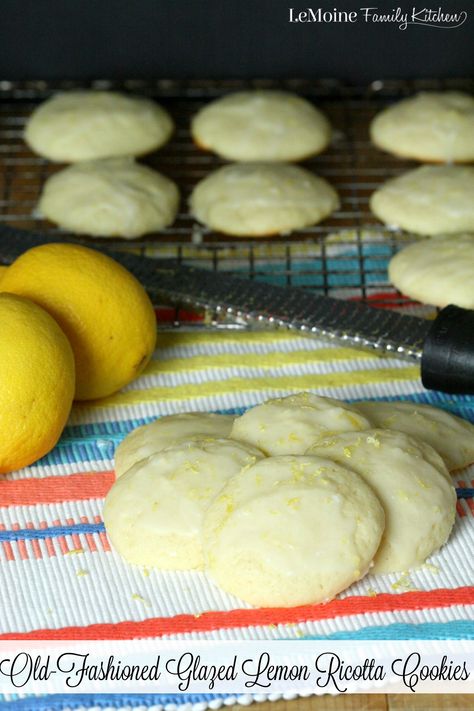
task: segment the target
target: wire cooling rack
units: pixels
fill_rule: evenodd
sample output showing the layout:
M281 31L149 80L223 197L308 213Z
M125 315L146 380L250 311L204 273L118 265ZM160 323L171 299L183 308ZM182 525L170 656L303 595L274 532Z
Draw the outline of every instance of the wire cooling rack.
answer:
M343 298L356 298L380 306L392 307L407 306L407 301L387 282L387 264L392 255L413 238L400 231L389 230L377 221L368 208L369 195L388 178L414 166L413 162L398 159L375 148L369 141L368 127L373 116L388 104L421 90L452 89L474 92L474 81L467 79L452 80L394 81L376 81L365 87L350 86L335 80L258 80L120 81L98 80L88 82L0 81L0 220L20 228L54 232L59 230L34 212L45 179L61 167L33 154L22 139L24 125L32 110L55 91L82 88L108 89L146 95L162 103L173 117L177 128L172 140L160 150L143 158L144 162L172 178L180 187L182 198L179 214L173 227L137 240L83 238L85 243L105 244L115 248L133 248L144 254L170 257L199 266L283 285L292 285ZM326 178L337 190L341 199L341 209L319 225L295 232L291 236L263 239L233 239L208 230L194 221L187 209L188 196L196 182L224 163L218 157L200 150L193 144L189 130L191 118L201 106L224 93L251 87L288 89L312 100L327 114L334 128L334 140L327 151L303 163L307 168ZM186 320L175 313L172 320L176 322Z

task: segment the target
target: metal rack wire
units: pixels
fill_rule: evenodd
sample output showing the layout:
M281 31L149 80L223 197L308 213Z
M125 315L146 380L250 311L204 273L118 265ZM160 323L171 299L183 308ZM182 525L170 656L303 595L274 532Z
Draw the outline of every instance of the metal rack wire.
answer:
M410 236L384 227L371 215L368 206L369 195L385 180L416 165L379 151L369 142L368 127L374 115L390 102L424 89L457 89L474 92L474 80L377 81L368 86L354 87L335 80L297 80L275 81L262 79L253 81L227 80L152 81L136 80L117 81L97 80L90 82L0 81L0 220L21 228L57 233L57 228L35 215L35 207L45 179L60 167L33 154L21 139L25 121L35 107L55 91L86 87L133 92L155 98L170 111L177 125L171 141L162 149L143 158L144 162L174 179L182 191L182 203L176 222L172 227L133 242L119 239L106 240L107 245L116 248L133 248L149 255L168 256L214 270L233 272L246 277L296 286L344 298L358 298L378 306L396 307L407 303L387 281L386 267L389 257L410 240ZM191 116L206 102L227 92L249 87L285 88L312 99L327 114L335 130L335 138L327 151L305 162L306 167L325 177L339 191L342 208L322 224L293 233L290 237L245 240L216 234L196 223L187 211L187 200L195 183L224 162L217 157L194 147L189 130ZM84 242L97 244L106 241L84 237ZM175 315L175 322L187 320Z

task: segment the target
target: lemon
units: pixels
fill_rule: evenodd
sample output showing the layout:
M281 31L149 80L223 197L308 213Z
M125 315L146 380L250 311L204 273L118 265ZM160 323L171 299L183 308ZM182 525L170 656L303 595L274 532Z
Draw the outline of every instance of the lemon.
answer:
M6 272L8 268L7 266L1 265L0 266L0 282L2 281L3 277Z
M0 290L19 294L29 298L49 312L59 324L71 343L76 363L76 399L83 400L102 398L118 390L136 377L145 367L153 353L156 342L156 322L153 307L143 287L126 269L109 257L95 250L77 245L58 243L42 245L26 251L10 266L0 282Z
M0 473L5 473L27 466L43 456L54 447L62 432L71 408L74 392L74 359L71 347L66 337L58 325L48 313L29 300L9 294L0 294L0 433Z

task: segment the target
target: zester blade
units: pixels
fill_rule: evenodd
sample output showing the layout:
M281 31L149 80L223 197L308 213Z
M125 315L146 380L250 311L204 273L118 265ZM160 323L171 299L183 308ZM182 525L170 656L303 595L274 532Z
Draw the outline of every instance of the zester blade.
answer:
M380 354L388 354L416 360L421 360L424 341L430 327L430 322L416 317L403 315L384 309L378 309L358 303L321 296L293 287L280 287L239 278L223 273L208 272L192 267L166 268L161 267L154 286L158 293L176 302L212 309L218 314L238 317L249 323L263 323L277 327L298 330L314 337L335 340L347 345L376 351Z
M211 310L220 317L233 316L250 323L297 330L314 337L329 339L347 345L371 350L381 355L385 354L413 360L421 360L423 344L431 325L430 321L384 309L378 309L359 303L322 296L294 287L280 287L220 273L181 265L172 260L148 258L105 249L101 249L126 267L138 278L151 294L173 302ZM27 249L48 242L81 242L64 236L41 235L2 225L0 229L0 259L8 264Z

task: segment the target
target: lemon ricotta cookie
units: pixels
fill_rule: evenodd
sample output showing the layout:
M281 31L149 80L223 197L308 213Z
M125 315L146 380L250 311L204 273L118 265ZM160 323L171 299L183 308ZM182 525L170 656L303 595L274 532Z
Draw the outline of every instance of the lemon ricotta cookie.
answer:
M298 166L272 163L241 163L221 167L199 182L193 190L190 200L191 210L195 218L212 229L223 233L244 237L259 237L283 234L319 223L339 207L339 199L337 193L325 180Z
M174 222L179 204L179 191L173 181L148 167L137 163L131 158L111 158L72 165L47 178L38 206L39 213L64 229L76 233L107 237L118 236L130 239L165 228Z
M118 446L115 452L115 474L119 477L141 460L152 455L181 440L191 437L210 437L225 438L229 436L234 419L232 416L193 412L162 417L148 424L137 428L130 432Z
M357 409L368 418L374 427L400 431L423 440L435 449L442 458L450 471L463 468L474 462L474 425L444 410L424 404L413 402L362 401L356 403Z
M474 231L474 167L462 166L422 166L388 181L371 195L370 206L373 213L388 226L427 236Z
M316 456L280 456L261 460L230 479L208 509L204 521L205 570L216 584L226 591L253 605L260 606L291 606L326 602L360 578L369 570L384 529L384 511L375 494L362 478L333 462Z
M254 90L229 94L206 105L193 118L191 127L193 138L199 147L210 150L229 160L236 161L298 161L323 151L331 141L331 127L327 118L309 101L289 92L269 90Z
M308 447L318 439L330 433L351 430L360 431L371 427L370 421L354 408L341 401L316 395L308 392L304 392L286 397L272 399L248 410L241 416L235 419L231 433L231 437L257 447L269 456L292 454L304 454Z
M174 570L199 568L203 566L202 545L202 525L204 512L228 479L263 456L258 450L244 444L225 439L206 438L181 441L141 461L117 479L106 497L103 514L107 533L115 549L130 563Z
M422 564L447 541L455 521L456 494L448 471L441 457L427 444L401 432L375 429L358 433L348 432L338 434L318 442L308 450L308 454L313 454L333 460L359 474L373 490L380 500L385 510L386 525L380 546L375 557L373 572L380 573L402 571Z
M389 262L389 279L396 288L405 295L420 302L440 307L444 307L451 304L466 308L474 308L474 234L460 234L449 236L441 236L419 241L399 251Z
M84 90L58 93L43 103L32 113L25 127L24 137L26 142L34 152L56 162L75 162L117 156L133 156L145 154L158 148L168 141L174 128L172 119L162 107L146 98L105 91Z
M461 92L447 91L445 92L422 92L413 97L402 100L379 113L372 122L370 129L371 139L381 149L399 156L427 162L469 162L474 160L474 97Z

